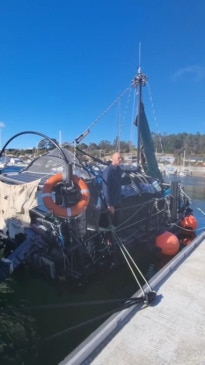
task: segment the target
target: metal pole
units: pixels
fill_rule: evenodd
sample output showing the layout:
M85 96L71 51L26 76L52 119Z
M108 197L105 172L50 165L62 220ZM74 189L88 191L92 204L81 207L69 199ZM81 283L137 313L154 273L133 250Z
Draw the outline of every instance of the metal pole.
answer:
M139 167L140 161L140 146L141 142L140 135L140 124L141 108L141 99L142 85L141 78L139 78L138 83L139 96L138 99L139 97L138 104L138 114L137 121L138 131L138 135L137 152L137 164Z
M147 76L141 73L141 67L139 67L137 76L134 78L133 82L133 86L137 88L138 86L138 114L137 118L138 136L137 155L137 162L138 166L140 162L140 146L141 142L140 131L140 121L141 113L142 95L142 86L145 86L147 82Z

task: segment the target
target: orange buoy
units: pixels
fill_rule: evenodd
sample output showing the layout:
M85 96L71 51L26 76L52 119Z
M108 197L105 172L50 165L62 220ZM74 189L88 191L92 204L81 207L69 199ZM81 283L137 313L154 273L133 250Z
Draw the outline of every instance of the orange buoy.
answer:
M176 254L179 250L180 246L179 241L176 235L172 234L171 232L165 231L165 232L156 237L156 246L160 248L161 250L161 254L168 256L172 256Z
M181 219L180 223L181 227L189 229L194 230L196 229L198 224L196 218L192 215L188 215L190 216L186 216L182 219Z

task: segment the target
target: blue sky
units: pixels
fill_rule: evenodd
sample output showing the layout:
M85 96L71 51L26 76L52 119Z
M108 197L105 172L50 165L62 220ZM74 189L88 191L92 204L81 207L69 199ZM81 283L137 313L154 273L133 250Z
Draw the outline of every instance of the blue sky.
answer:
M0 2L0 128L1 146L14 135L23 131L36 131L58 140L61 134L61 142L70 142L87 129L121 93L129 86L137 71L139 64L139 43L141 43L141 62L142 72L148 76L149 87L143 88L144 101L151 130L165 134L185 132L205 134L205 44L204 40L205 28L205 0L41 0L8 0ZM120 114L118 109L104 125L103 119L92 128L90 135L82 141L86 143L108 140L112 142L120 129L120 138L125 141L130 140L131 119L125 122L115 117ZM41 139L29 134L15 139L8 147L22 148L35 147Z

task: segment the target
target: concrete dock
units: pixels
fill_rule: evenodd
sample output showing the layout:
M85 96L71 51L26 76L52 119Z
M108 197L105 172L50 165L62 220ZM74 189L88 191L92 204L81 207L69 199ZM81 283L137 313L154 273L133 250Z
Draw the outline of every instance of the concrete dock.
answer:
M136 304L134 307L126 309L110 318L85 341L59 364L64 365L85 365L89 364L96 365L171 365L205 365L205 232L203 232L188 246L184 249L167 265L156 275L151 279L150 284L152 288L157 293L153 302L149 305L143 304Z

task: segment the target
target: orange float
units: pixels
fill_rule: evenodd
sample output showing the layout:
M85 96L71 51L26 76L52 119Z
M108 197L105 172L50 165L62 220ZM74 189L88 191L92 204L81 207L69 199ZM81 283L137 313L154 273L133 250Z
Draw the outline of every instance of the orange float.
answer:
M49 178L45 183L42 190L42 198L44 203L48 210L49 210L55 215L59 217L65 218L70 217L75 217L81 214L82 212L87 206L89 202L90 198L90 194L87 185L84 180L75 175L72 175L72 179L73 183L79 187L81 195L81 199L74 206L70 207L63 207L58 205L53 201L52 192L52 191L56 184L64 181L62 173L59 173Z
M181 227L189 229L194 230L196 229L198 224L196 218L192 215L188 215L190 216L185 216L182 220L181 218L180 225Z
M167 256L173 256L179 251L180 245L177 236L170 232L166 231L156 237L156 243L155 241L156 246L160 248L161 250L161 254Z

